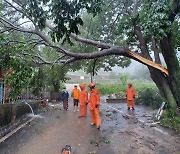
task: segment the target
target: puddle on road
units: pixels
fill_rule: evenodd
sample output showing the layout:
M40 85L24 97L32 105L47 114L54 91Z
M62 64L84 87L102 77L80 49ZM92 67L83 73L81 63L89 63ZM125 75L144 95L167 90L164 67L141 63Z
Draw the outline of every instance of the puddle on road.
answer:
M175 153L180 149L177 143L176 142L176 138L167 133L162 129L157 127L150 127L152 126L148 125L155 121L153 121L153 116L155 115L156 111L154 111L146 107L142 106L135 106L135 111L128 111L127 108L126 103L122 104L123 103L109 103L106 105L102 105L103 111L102 123L103 127L102 131L102 135L106 135L109 139L113 141L112 147L114 150L115 154L122 153L154 153L155 151L158 153ZM112 108L108 107L107 105L114 107ZM116 111L120 109L121 112ZM113 108L117 109L117 110L113 110Z

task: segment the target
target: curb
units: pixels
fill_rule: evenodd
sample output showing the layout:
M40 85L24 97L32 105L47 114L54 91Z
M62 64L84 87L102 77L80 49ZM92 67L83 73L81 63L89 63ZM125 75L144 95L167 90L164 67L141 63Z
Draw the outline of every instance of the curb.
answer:
M22 124L12 131L0 139L0 143L2 143L3 142L15 133L23 127L36 118L37 117L33 117L26 122Z

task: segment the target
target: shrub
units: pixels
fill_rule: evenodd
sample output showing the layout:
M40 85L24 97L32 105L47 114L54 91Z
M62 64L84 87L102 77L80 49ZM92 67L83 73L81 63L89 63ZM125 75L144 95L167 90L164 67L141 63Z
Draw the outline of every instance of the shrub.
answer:
M180 132L180 118L177 113L173 110L168 109L170 110L165 110L162 115L161 120L161 124L164 126L172 128L179 132Z
M147 88L138 92L138 103L141 104L152 107L153 108L159 108L161 105L163 101L163 99L160 95L158 89L154 88Z

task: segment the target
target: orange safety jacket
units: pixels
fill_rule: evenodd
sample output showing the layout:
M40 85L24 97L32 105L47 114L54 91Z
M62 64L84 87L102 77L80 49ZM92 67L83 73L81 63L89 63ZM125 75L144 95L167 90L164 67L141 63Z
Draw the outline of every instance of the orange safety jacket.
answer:
M136 92L134 88L132 87L128 88L127 88L126 92L127 100L134 100L134 98L136 94Z
M79 101L80 105L86 105L86 104L88 101L88 94L86 88L85 90L85 86L86 85L82 84L80 86L81 89L79 97Z
M90 110L94 110L96 108L96 104L99 105L100 105L100 95L98 90L94 88L94 90L93 88L91 92L90 93L89 104L90 102Z
M80 90L76 88L72 90L73 99L79 99Z

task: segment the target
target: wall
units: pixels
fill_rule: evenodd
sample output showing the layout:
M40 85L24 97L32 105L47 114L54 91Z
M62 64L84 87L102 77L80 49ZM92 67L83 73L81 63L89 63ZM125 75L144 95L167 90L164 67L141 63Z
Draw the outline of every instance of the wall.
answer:
M24 115L28 113L31 113L31 111L28 105L24 104L1 104L0 107L0 127L2 127L11 123L12 123L16 120L20 118ZM32 106L33 110L37 110L40 106L40 104L43 102L41 101L33 101L35 102L30 102L28 103Z

